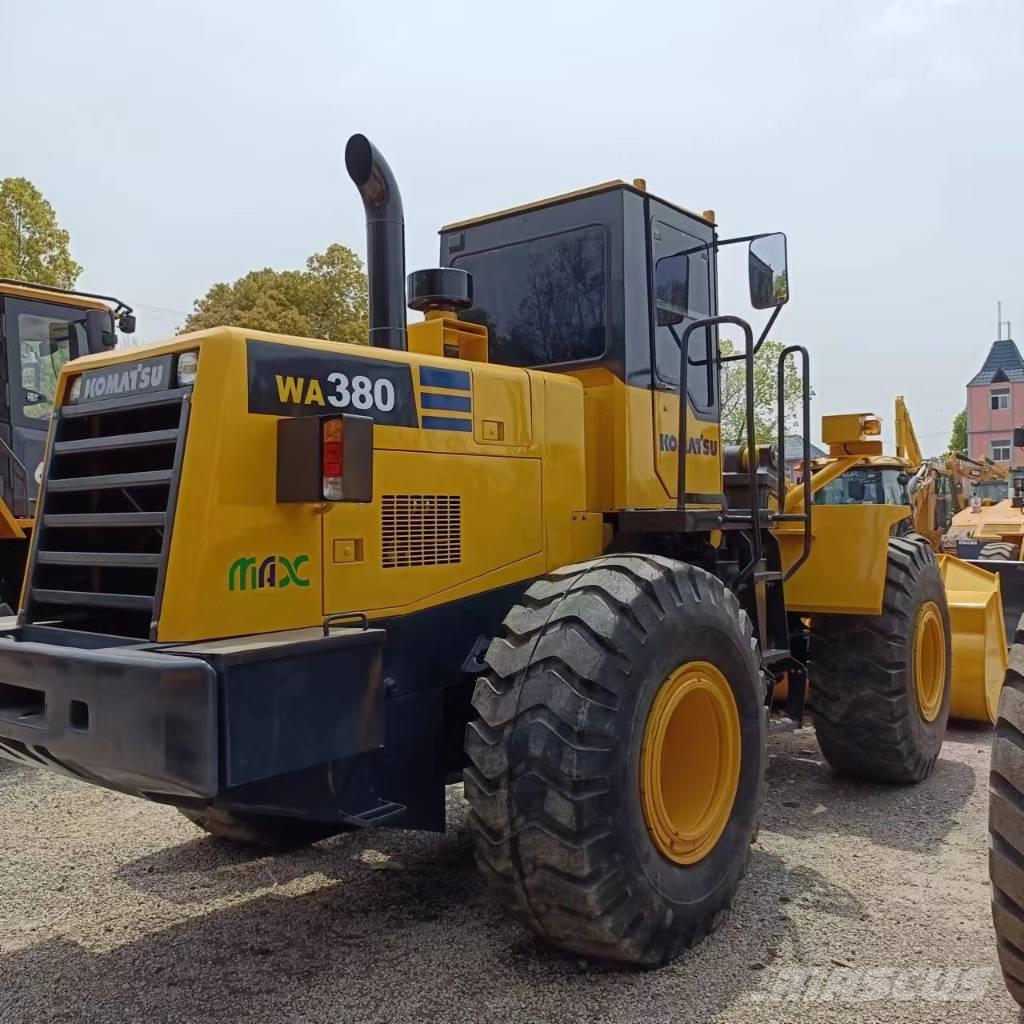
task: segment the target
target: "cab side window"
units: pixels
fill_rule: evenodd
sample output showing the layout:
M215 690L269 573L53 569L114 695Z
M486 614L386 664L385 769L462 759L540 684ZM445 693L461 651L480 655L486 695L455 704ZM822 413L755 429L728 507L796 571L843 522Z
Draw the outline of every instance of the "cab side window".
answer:
M692 321L710 315L712 290L710 252L701 239L663 221L655 219L652 223L652 236L654 265L658 268L656 302L663 302L667 296L673 306L685 306L686 315L682 322L673 325L658 323L661 317L655 316L655 363L657 381L664 386L679 388L680 379L680 352L677 340ZM693 406L699 411L710 411L716 407L718 370L717 353L713 329L703 328L691 333L688 344L687 390ZM679 280L672 282L667 279L672 273Z

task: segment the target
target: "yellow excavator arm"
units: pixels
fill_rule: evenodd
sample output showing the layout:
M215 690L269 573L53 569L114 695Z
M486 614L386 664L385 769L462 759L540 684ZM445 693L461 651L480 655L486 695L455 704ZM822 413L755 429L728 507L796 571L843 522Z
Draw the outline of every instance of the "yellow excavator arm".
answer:
M898 457L906 459L915 467L923 464L925 460L922 452L903 396L898 394L895 399L895 431L896 453Z

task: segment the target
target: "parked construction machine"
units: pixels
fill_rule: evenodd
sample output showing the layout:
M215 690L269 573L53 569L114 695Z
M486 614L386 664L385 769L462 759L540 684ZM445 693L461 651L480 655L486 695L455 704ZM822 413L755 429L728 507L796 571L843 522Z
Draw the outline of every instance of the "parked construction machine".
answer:
M861 456L880 453L876 418L862 413L825 420L835 463L786 494L777 439L756 437L752 360L790 294L784 235L719 236L712 211L696 214L621 180L442 228L440 268L405 275L402 201L392 171L372 143L353 135L344 158L367 211L370 348L226 327L186 334L139 352L89 356L62 367L18 624L0 636L0 753L177 808L209 833L238 841L291 845L354 827L444 828L446 783L463 778L477 863L500 902L548 943L584 955L631 964L665 963L717 927L744 873L764 792L767 732L801 724L809 685L820 748L837 771L897 784L924 780L940 752L951 700L952 635L947 594L935 555L924 541L892 535L905 510L882 505L814 505L812 495ZM717 254L725 245L747 245L751 304L768 318L757 338L747 320L718 308ZM746 365L746 448L720 444L718 368L727 357ZM809 437L809 354L793 345L782 352L779 373L796 356L803 384L802 437ZM719 326L744 336L743 352L719 354ZM785 707L770 715L775 688L786 682ZM406 325L406 303L426 319Z
M0 278L0 449L0 606L16 607L20 593L47 437L59 372L65 362L86 354L102 352L116 344L114 317L129 334L136 329L131 309L125 303L110 297Z
M896 454L909 467L913 467L914 474L907 487L913 508L913 529L926 538L935 551L955 551L955 542L951 540L950 531L956 516L974 502L982 500L987 488L994 488L1005 497L1007 473L1004 468L984 459L972 459L952 451L936 457L926 458L919 444L904 397L898 395L895 400L895 432Z

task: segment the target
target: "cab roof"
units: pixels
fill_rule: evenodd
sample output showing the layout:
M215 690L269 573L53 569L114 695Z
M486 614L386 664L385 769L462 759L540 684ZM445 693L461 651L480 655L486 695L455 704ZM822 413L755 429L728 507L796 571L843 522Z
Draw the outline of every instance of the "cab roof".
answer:
M32 283L0 278L0 294L35 301L86 308L108 310L113 306L116 310L130 310L127 304L116 298L55 288L44 285L37 285Z
M653 194L635 184L630 184L618 178L592 186L564 193L483 215L446 224L440 229L441 233L466 228L570 201L587 196L621 189L642 196L652 198L669 207L712 226L716 226L712 210L699 214Z

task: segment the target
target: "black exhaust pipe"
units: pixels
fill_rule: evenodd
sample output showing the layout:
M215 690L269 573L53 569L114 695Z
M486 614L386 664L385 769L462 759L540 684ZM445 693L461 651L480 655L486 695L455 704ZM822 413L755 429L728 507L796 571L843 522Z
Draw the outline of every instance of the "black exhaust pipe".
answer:
M355 134L348 141L345 152L346 169L362 196L365 211L367 234L367 266L369 301L369 343L373 346L398 350L406 350L404 216L401 198L396 179L382 155L363 134Z

